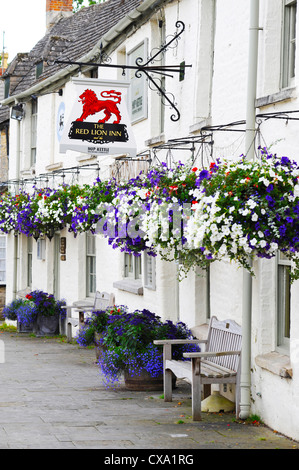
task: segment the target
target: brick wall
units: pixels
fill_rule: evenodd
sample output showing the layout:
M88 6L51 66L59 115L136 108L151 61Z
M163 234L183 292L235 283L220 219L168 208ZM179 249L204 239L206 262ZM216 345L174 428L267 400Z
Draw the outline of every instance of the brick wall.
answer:
M72 15L73 1L71 0L46 0L46 24L47 30L51 29L52 26L62 17L64 17Z
M72 0L46 0L46 11L72 11L73 5L72 6L73 2Z

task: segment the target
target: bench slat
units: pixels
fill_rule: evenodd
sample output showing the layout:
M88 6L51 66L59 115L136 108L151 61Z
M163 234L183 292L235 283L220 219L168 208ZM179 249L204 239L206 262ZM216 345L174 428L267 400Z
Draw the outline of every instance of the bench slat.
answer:
M187 381L191 383L192 378L191 363L188 361L184 361L166 360L165 367L166 369L170 369L176 376L177 377L181 379L186 379Z
M236 372L232 370L226 369L222 367L212 363L205 361L201 361L201 376L210 378L214 377L221 378L230 377L236 375ZM181 379L185 377L191 380L191 374L192 376L191 367L191 362L187 361L183 361L167 360L165 366L166 369L170 369L177 377Z
M215 364L202 361L201 366L201 376L208 377L217 377L219 378L224 377L222 378L229 377L237 374L235 373L237 372L227 369L226 369L220 366L215 365Z

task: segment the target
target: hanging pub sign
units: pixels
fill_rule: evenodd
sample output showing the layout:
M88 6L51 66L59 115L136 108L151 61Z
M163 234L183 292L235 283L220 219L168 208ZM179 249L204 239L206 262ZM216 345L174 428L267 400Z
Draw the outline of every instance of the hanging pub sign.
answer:
M75 96L73 106L68 120L64 127L64 130L60 142L60 152L65 154L67 150L72 150L84 153L96 155L118 155L128 154L132 157L136 156L136 145L129 118L126 103L127 94L130 82L124 81L113 81L94 79L87 79L73 78L74 90Z

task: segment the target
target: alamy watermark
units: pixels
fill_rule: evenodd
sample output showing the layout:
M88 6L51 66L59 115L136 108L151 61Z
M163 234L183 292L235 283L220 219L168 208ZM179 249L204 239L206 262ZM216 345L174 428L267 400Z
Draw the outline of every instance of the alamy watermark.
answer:
M128 236L133 239L138 237L142 238L146 235L142 228L151 218L155 225L154 232L152 227L152 235L157 234L162 238L166 239L170 236L175 239L181 239L184 233L187 221L190 217L193 208L191 203L185 203L181 205L177 203L164 203L159 206L149 210L144 209L143 205L135 204L130 205L128 210L122 209L115 211L115 206L106 203L99 206L96 212L101 217L97 223L96 233L111 238L125 238Z

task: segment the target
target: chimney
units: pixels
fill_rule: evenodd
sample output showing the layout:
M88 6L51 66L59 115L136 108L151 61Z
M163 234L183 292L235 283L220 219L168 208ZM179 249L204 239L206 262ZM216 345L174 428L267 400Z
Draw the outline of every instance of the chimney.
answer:
M3 53L1 57L2 59L2 63L0 69L0 75L1 77L3 73L4 73L7 68L8 64L8 53L4 53L4 56Z
M66 17L72 15L73 7L73 0L46 0L46 26L48 31L61 17Z

